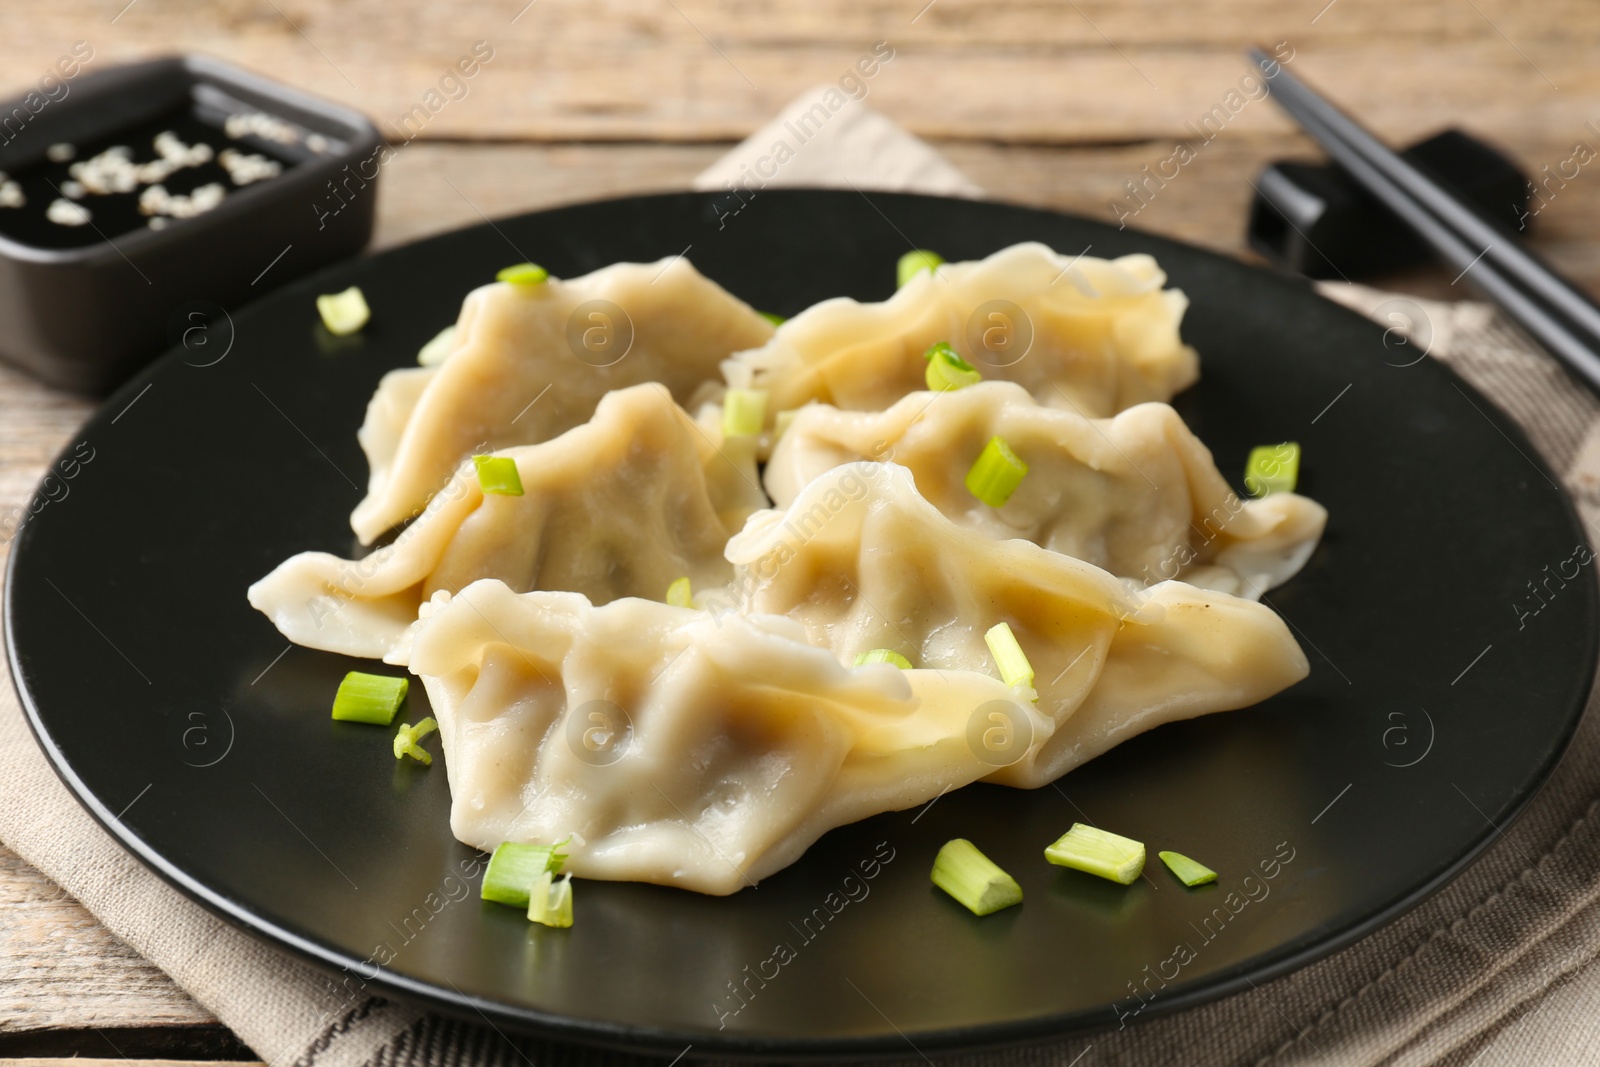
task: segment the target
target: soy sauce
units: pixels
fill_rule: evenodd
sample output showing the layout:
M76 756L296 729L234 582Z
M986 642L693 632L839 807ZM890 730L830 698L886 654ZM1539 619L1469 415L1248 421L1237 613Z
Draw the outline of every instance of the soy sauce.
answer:
M6 176L20 187L26 203L19 207L0 207L0 234L17 242L43 249L69 249L86 247L149 228L152 216L140 211L140 194L152 186L142 183L129 192L115 192L102 195L87 192L76 198L63 196L73 179L72 168L118 145L127 147L132 163L148 163L161 158L154 143L160 134L171 133L187 146L206 144L213 150L210 161L178 169L159 182L171 196L187 196L213 182L225 190L224 202L249 186L237 184L218 158L228 148L245 155L265 156L285 171L310 155L297 132L295 145L279 144L257 135L228 136L225 114L190 100L148 121L99 138L73 145L74 155L60 160L45 159ZM50 220L50 205L62 199L85 208L91 214L88 224L66 225ZM182 226L190 219L168 218L157 226ZM274 177L261 177L259 182L271 182Z

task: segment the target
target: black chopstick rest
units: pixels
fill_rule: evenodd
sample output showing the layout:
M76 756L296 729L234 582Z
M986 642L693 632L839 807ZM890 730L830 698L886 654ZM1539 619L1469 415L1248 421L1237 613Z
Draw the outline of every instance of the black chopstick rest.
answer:
M1313 278L1359 278L1407 268L1429 261L1434 255L1426 243L1336 165L1286 160L1272 163L1257 177L1248 226L1249 247L1275 264ZM1496 149L1460 131L1451 128L1418 143L1400 153L1407 160L1426 169L1465 200L1516 231L1525 232L1529 223L1529 183L1516 164Z

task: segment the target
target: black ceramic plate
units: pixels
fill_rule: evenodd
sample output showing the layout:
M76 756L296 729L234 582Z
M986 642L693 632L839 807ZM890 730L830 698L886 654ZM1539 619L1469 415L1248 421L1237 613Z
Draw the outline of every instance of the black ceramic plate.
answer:
M1155 237L1021 207L900 195L766 190L734 215L725 199L685 194L576 206L462 231L341 267L269 297L214 329L128 384L80 434L15 545L5 607L12 667L41 743L70 787L128 848L187 894L257 934L351 976L345 983L548 1034L665 1050L793 1056L923 1052L1041 1038L1197 1004L1307 963L1411 908L1479 852L1540 787L1573 731L1595 664L1596 596L1589 581L1566 582L1588 557L1581 526L1522 434L1470 388L1365 320L1318 298L1301 282ZM367 472L354 435L376 381L454 318L462 296L507 263L533 258L569 278L609 263L680 254L755 306L787 315L834 294L881 300L892 292L895 258L914 244L967 260L1021 240L1040 240L1067 254L1152 252L1193 302L1183 330L1202 355L1204 379L1176 405L1233 477L1253 444L1293 439L1305 446L1301 488L1332 512L1327 537L1302 575L1271 595L1313 663L1308 680L1256 708L1158 728L1037 792L974 785L919 811L886 814L828 834L792 867L729 899L642 885L582 882L571 931L532 929L517 911L477 900L476 852L452 840L444 769L396 765L385 731L328 719L337 680L359 662L286 644L245 601L246 586L296 550L353 551L347 519ZM1040 850L1077 820L1196 856L1222 873L1217 885L1189 892L1156 863L1130 888L1046 865ZM1022 882L1023 906L978 921L928 884L934 851L950 837L969 836ZM312 297L355 283L375 313L363 336L338 346L319 342ZM408 720L426 712L414 686Z

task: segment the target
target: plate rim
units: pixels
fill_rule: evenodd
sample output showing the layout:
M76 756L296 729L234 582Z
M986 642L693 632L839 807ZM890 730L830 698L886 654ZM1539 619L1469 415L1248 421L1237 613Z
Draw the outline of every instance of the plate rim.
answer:
M26 523L14 536L5 569L5 591L0 610L8 670L31 734L69 793L122 848L188 899L250 936L324 971L358 974L367 997L388 994L417 1006L470 1021L499 1022L538 1037L629 1052L676 1052L686 1044L706 1053L752 1061L782 1057L821 1061L842 1056L886 1058L925 1050L948 1054L1036 1044L1109 1030L1113 1020L1088 1021L1089 1009L921 1032L915 1045L905 1035L826 1039L681 1030L556 1014L441 987L332 949L286 929L212 889L161 856L98 800L52 739L24 677L15 637L14 579L32 529ZM1217 1001L1327 958L1410 912L1457 877L1492 845L1545 787L1570 748L1595 687L1600 660L1600 641L1590 640L1582 692L1548 758L1498 810L1467 848L1401 897L1335 933L1297 944L1266 964L1241 963L1193 983L1175 986L1140 1009L1137 1021L1159 1018ZM462 226L330 264L233 312L237 315L366 260L522 220L571 210L666 201L714 203L717 192L676 190L572 201ZM1436 369L1485 406L1479 410L1553 486L1570 523L1594 546L1571 495L1519 424L1450 366L1435 360ZM1301 287L1308 296L1378 331L1378 323L1321 294L1309 279L1163 234L1128 226L1142 237ZM978 199L907 192L874 191L873 197L996 208L1058 218L1109 229L1109 223L1080 214L995 198ZM76 432L97 428L121 400L182 361L182 345L159 355L109 395ZM824 195L848 197L848 191L821 186L797 186L762 190L778 199ZM1592 625L1600 613L1600 589L1587 582L1583 587ZM57 453L46 471L69 454L70 443ZM42 483L28 496L27 509L42 495Z

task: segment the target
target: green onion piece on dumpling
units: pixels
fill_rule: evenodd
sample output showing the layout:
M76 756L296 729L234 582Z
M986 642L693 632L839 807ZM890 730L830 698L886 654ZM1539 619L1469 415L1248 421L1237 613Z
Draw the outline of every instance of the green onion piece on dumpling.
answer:
M760 434L764 425L768 394L765 390L729 389L725 395L723 405L722 431L725 438L755 436Z
M543 285L550 277L549 272L543 267L533 263L522 263L500 269L496 275L496 280L521 288L533 288Z
M858 654L853 665L858 667L869 664L884 663L892 665L904 670L911 670L913 666L909 659L894 650L886 649L875 649Z
M480 488L487 495L523 496L524 492L518 469L514 460L507 456L475 455L473 460Z
M982 374L971 364L965 360L946 342L938 342L928 349L924 357L927 362L925 381L930 390L939 392L963 388L982 381Z
M903 287L920 272L927 271L931 273L946 261L936 253L919 249L907 253L900 257L897 264L897 287Z
M1029 466L1015 454L1003 438L994 435L989 441L966 475L965 484L968 490L981 501L991 507L1000 508L1008 501L1027 473Z

